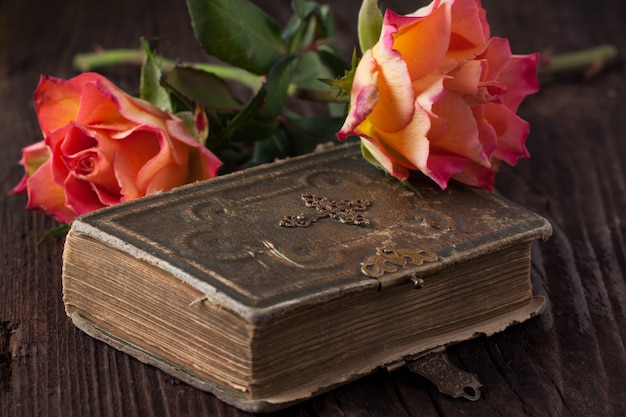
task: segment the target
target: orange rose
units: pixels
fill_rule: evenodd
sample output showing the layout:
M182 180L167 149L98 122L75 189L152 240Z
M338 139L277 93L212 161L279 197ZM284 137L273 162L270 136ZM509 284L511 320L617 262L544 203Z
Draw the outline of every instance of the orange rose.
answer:
M386 10L379 42L365 53L357 67L351 93L351 107L345 122L337 137L342 140L351 135L361 136L366 156L395 176L406 180L411 170L422 171L441 187L445 189L450 178L472 185L492 189L501 160L514 165L520 157L529 157L524 143L529 131L528 124L515 114L525 96L538 90L536 71L538 55L512 56L507 39L490 37L490 30L480 0L435 0L429 5L405 17Z
M211 152L194 139L181 119L146 102L129 96L101 75L94 73L85 73L68 80L42 76L33 98L44 140L24 148L21 163L25 169L25 175L11 193L28 192L28 207L52 216L61 222L70 223L76 216L101 208L195 181L207 179L215 176L221 163Z

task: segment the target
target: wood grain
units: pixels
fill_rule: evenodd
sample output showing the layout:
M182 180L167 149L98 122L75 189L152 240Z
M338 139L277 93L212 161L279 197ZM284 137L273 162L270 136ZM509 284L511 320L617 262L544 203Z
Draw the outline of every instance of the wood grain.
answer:
M548 297L548 306L543 316L490 338L477 339L448 349L453 362L479 375L484 386L482 400L471 402L444 397L430 384L404 370L391 374L376 374L274 415L281 416L626 416L626 165L626 73L620 64L590 80L571 78L553 81L524 103L519 113L532 124L527 145L533 157L501 171L497 188L508 197L548 218L554 226L554 237L533 247L533 279L537 292ZM0 0L0 121L2 201L0 244L2 259L0 274L0 416L242 416L247 415L203 392L187 386L83 334L71 325L63 310L61 298L61 240L38 244L40 236L55 223L41 215L22 210L27 199L7 195L22 175L17 162L22 147L41 139L31 100L40 72L65 78L76 74L71 66L72 55L99 47L109 48L137 46L140 36L160 36L161 51L171 58L202 59L202 52L193 38L183 1L153 0L90 2L67 0L63 2ZM565 52L606 42L614 42L623 57L626 52L626 9L620 0L597 2L578 0L529 0L522 2L484 0L494 35L508 37L515 52L524 53L551 48L556 52ZM353 51L357 0L332 1L346 57ZM131 94L138 90L138 73L135 67L109 68L102 72ZM288 1L257 1L282 21L289 14ZM385 5L401 12L409 12L426 2L384 1Z

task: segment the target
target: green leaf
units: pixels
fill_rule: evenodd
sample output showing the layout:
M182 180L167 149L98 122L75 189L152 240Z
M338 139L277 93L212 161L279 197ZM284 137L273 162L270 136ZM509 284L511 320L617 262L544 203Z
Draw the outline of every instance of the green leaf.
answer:
M304 21L303 7L307 3L306 0L294 0L292 3L292 8L294 12L290 19L285 26L282 32L282 38L284 42L289 43L296 37L300 35Z
M275 132L279 122L273 118L255 118L244 124L240 124L237 129L233 134L231 138L231 143L238 144L249 144L264 140L272 136Z
M274 134L267 139L255 142L253 154L247 166L254 166L275 161L277 159L283 159L291 155L290 148L289 139L282 130L277 130Z
M283 30L282 37L285 42L290 44L290 50L294 52L303 47L303 44L312 42L314 33L318 23L322 18L321 10L319 4L315 2L303 0L294 0L292 3L294 14L289 21Z
M382 12L378 5L377 0L363 0L358 15L358 22L357 27L359 43L361 52L364 52L374 46L378 42L382 28L383 18Z
M218 176L233 172L241 169L246 166L246 164L250 158L251 150L247 145L242 146L223 146L213 151L223 164L218 171Z
M160 85L160 81L162 73L161 68L161 63L159 59L150 47L146 39L141 39L141 45L145 53L145 58L141 68L140 83L140 97L145 100L150 102L163 110L173 111L172 103L168 91Z
M397 177L393 175L383 167L371 153L364 144L364 139L360 139L357 137L356 139L361 141L361 150L362 156L365 161L369 163L376 168L384 172L387 176L392 178L398 181L408 188L415 191L415 187L411 184L409 180L404 180ZM351 137L347 139L350 140L356 137Z
M331 47L336 50L337 53L340 53L340 49L338 43L336 42L337 34L335 28L334 16L331 9L329 5L319 5L315 10L317 19L319 24L318 29L318 33L317 38L323 38L327 40L334 40L331 42L326 42L326 45Z
M358 59L356 53L354 49L352 57L352 65L351 69L345 71L342 77L334 79L322 79L321 81L325 83L338 91L338 96L342 97L346 96L350 96L351 91L357 66L358 66Z
M283 108L287 95L291 78L291 63L294 59L295 55L285 55L276 61L267 75L267 80L256 94L239 113L227 121L226 125L222 131L213 138L221 142L227 141L250 143L266 139L273 135L278 125L276 118Z
M57 226L46 231L38 243L41 244L53 239L57 239L65 237L69 231L71 226L70 224L62 223Z
M283 126L291 141L292 156L308 153L313 151L317 145L329 142L337 142L335 134L341 127L345 119L345 116L333 117L319 116L321 117L300 117L290 118Z
M184 100L202 104L208 109L226 111L235 111L241 109L241 103L235 99L227 83L220 78L210 73L194 68L182 66L176 66L162 81L164 85Z
M312 152L319 144L337 142L334 135L340 128L345 118L346 117L293 117L283 121L278 129L267 139L255 142L254 152L249 164L250 166L275 161L273 160L301 155ZM348 140L359 140L356 136Z
M328 6L322 6L314 1L300 0L293 0L292 7L295 12L283 33L283 37L290 45L290 50L298 56L291 83L301 89L326 90L325 86L318 80L321 78L330 78L340 76L348 66L340 57L341 53L334 38L335 34L333 16Z
M341 55L341 54L332 48L322 47L318 51L320 58L322 62L331 72L333 77L337 77L341 76L350 69L350 66Z
M272 65L282 54L286 53L286 48L282 41L279 27L275 21L256 6L247 0L187 0L187 4L195 34L202 47L210 54L224 61L247 70L256 74L266 74Z
M364 160L379 169L384 170L383 166L382 166L366 147L363 143L362 141L361 143L361 153Z
M229 141L234 136L238 129L245 127L249 129L254 128L252 121L262 112L267 101L268 91L265 84L259 90L241 110L231 118L226 121L224 127L217 133L213 128L208 140L207 146L212 149ZM261 137L268 137L264 133Z
M266 82L257 96L242 112L229 122L228 129L233 141L254 142L267 139L277 135L276 130L278 126L278 116L286 111L285 105L292 83L293 65L296 55L288 54L277 60L268 73ZM262 103L259 97L264 94Z
M291 75L291 63L295 59L295 55L285 55L276 61L267 75L267 80L258 92L246 105L243 109L232 118L228 120L223 130L210 139L212 144L214 140L222 143L226 141L252 143L260 140L264 140L273 135L278 124L277 117L283 108L289 90Z
M300 62L295 72L294 83L301 87L316 88L320 87L316 80L320 78L336 76L340 75L343 70L337 70L337 64L341 59L335 60L331 58L327 59L321 56L330 54L338 57L342 54L336 40L333 14L327 5L321 5L314 1L294 0L292 6L295 12L283 32L283 38L290 46L290 51L297 54ZM314 61L314 67L309 66L313 62L309 56L307 63L301 57L307 55L318 55L323 58L320 65ZM329 69L323 67L331 65L333 66ZM343 67L347 64L339 65Z
M308 51L298 56L297 66L294 71L293 83L301 87L323 89L325 88L324 84L319 81L321 79L333 77L333 73L324 65L319 54L312 51Z
M267 99L263 112L264 116L269 117L274 117L279 114L286 100L292 76L292 68L291 64L297 56L291 54L283 57L276 61L270 70L267 76L266 87L268 92Z

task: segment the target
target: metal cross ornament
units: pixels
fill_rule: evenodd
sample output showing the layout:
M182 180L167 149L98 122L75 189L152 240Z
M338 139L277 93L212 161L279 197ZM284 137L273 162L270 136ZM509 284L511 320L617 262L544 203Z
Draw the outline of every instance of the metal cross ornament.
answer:
M322 218L329 218L337 220L342 223L359 226L368 226L370 223L363 213L372 203L368 200L345 200L335 201L331 200L326 197L319 197L309 194L302 193L301 197L307 207L311 207L316 210L311 213L301 213L295 216L286 216L280 221L279 225L285 227L307 227Z

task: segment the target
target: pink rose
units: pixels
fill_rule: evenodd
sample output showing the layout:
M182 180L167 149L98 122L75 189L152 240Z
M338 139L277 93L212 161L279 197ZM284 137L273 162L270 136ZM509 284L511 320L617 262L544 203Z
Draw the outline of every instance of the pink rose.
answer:
M529 131L528 123L517 116L516 111L524 97L538 90L536 71L538 55L512 55L507 39L491 37L485 11L478 0L434 0L431 4L407 16L398 15L387 9L380 38L373 48L365 52L357 67L351 93L351 107L344 124L337 136L340 141L351 135L359 135L366 150L376 162L394 176L407 180L410 170L419 170L445 189L450 178L472 185L493 189L496 174L502 160L514 166L519 158L529 156L524 144Z
M34 102L44 140L24 148L21 163L25 169L25 175L11 193L28 192L27 208L36 210L52 216L61 222L70 223L76 216L101 208L195 181L207 179L215 176L221 163L211 152L194 139L181 119L146 102L129 96L101 75L94 73L85 73L68 80L42 76L38 87L34 94Z

